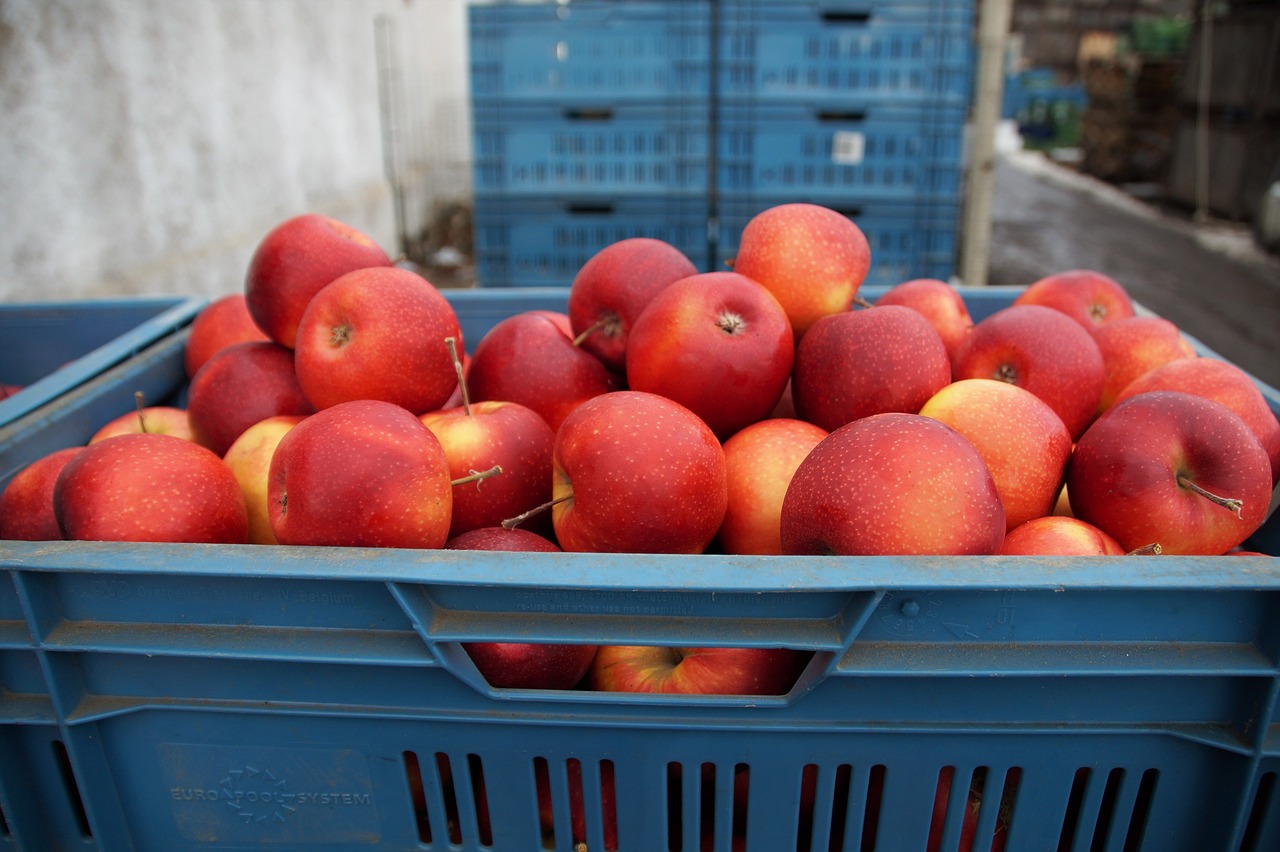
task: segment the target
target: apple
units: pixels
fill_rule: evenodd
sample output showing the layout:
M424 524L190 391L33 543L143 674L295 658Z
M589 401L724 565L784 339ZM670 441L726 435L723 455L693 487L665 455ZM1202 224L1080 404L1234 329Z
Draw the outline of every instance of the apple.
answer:
M350 272L333 281L312 299L299 322L295 350L295 367L301 389L317 408L327 408L346 401L369 399L393 403L418 415L439 408L450 396L457 385L457 377L446 339L462 340L456 311L434 285L415 272L395 267L376 267Z
M818 320L798 343L792 380L792 394L798 417L830 431L852 421L875 414L890 412L916 413L929 398L952 380L952 366L945 347L935 328L919 313L904 306L888 305L829 315Z
M466 374L471 400L504 400L522 404L539 413L553 430L557 430L570 412L588 399L623 387L625 383L621 376L608 370L598 358L582 348L574 345L572 336L555 312L534 310L517 313L498 322L480 340L473 351Z
M789 317L797 341L820 317L849 310L870 268L871 254L865 235L855 222L835 210L809 203L786 203L770 207L753 216L742 230L733 270L761 283L777 298Z
M960 345L968 335L974 324L966 303L958 290L942 280L925 278L908 280L891 287L876 300L875 305L901 305L917 311L928 320L938 332L952 361Z
M701 553L713 541L727 509L727 481L723 448L712 431L696 414L671 399L641 391L617 391L588 399L566 417L556 435L553 456L552 520L557 540L565 551L667 553Z
M265 334L279 344L292 348L295 344L297 329L304 311L314 295L337 278L351 271L373 267L392 267L392 261L370 236L343 222L320 214L307 213L284 220L271 229L256 247L247 268L244 287L247 308L254 321Z
M253 319L248 310L246 296L242 293L235 293L216 299L201 309L192 322L184 353L184 365L188 379L193 377L200 367L215 353L226 347L237 343L255 341L265 341L269 339Z
M600 646L590 670L591 687L597 691L612 692L712 695L783 695L791 688L795 672L795 650L782 648L624 646Z
M1224 405L1242 418L1254 433L1268 454L1271 464L1273 486L1280 478L1280 423L1262 393L1247 372L1234 364L1211 357L1179 359L1156 368L1135 379L1118 394L1117 402L1150 391L1159 390L1180 391L1211 399Z
M1061 417L1073 439L1078 438L1094 417L1105 386L1105 367L1101 353L1091 334L1064 313L1041 305L1016 304L1002 309L979 321L958 352L953 372L953 379L982 378L999 379L1026 389L1045 401Z
M621 373L625 369L627 344L631 328L652 298L670 284L699 272L691 260L676 247L662 240L644 237L632 237L609 244L592 256L578 271L570 287L567 309L574 337L582 347L597 357L611 370Z
M492 551L541 552L563 552L554 542L543 536L521 527L506 527L500 525L473 529L448 539L445 545L445 549Z
M87 443L91 444L116 435L139 433L167 434L187 440L196 440L187 409L167 405L153 406L144 406L141 394L135 394L135 409L114 418L104 424L92 435Z
M323 409L300 422L279 440L269 468L268 499L270 525L280 544L423 548L440 548L446 542L452 507L452 486L447 459L436 437L411 411L381 400L353 400Z
M1051 514L1060 493L1066 465L1072 452L1072 441L1062 420L1043 400L1021 387L992 379L965 379L947 385L926 402L919 413L951 426L971 441L982 456L999 492L1004 507L1007 529L1011 530L1031 519Z
M1195 350L1174 323L1162 318L1144 315L1119 319L1099 327L1093 334L1103 358L1106 373L1103 392L1098 407L1099 414L1111 406L1121 391L1134 380L1153 369L1174 360L1198 357Z
M726 553L738 555L781 555L780 520L782 501L795 470L812 449L828 434L826 430L808 422L787 418L770 418L747 426L724 442L728 496L726 513L716 539Z
M541 416L526 406L517 403L495 400L468 402L460 406L422 414L420 419L439 441L448 460L452 479L457 479L498 466L502 472L498 476L455 487L449 537L453 538L467 531L483 527L500 526L502 522L550 500L552 488L552 455L555 433ZM533 518L550 529L548 516L544 513Z
M785 494L780 519L782 550L789 554L850 555L976 555L996 553L1006 531L1005 514L997 488L978 449L956 430L936 420L916 414L888 413L861 418L832 431L799 465Z
M677 401L702 418L722 441L749 424L765 419L776 406L791 376L796 349L787 313L770 292L751 279L734 272L699 273L673 282L653 297L633 325L626 353L626 379L630 390L655 393Z
M1010 530L998 551L1000 555L1064 555L1090 556L1123 555L1127 552L1114 538L1093 525L1072 517L1058 516L1046 516L1032 519Z
M1127 551L1155 543L1167 554L1218 555L1240 544L1260 526L1268 511L1271 493L1271 471L1266 452L1241 417L1213 400L1177 391L1150 391L1119 402L1099 418L1080 439L1068 468L1067 483L1074 515L1112 535Z
M14 475L0 493L0 540L18 540L41 541L60 540L62 536L54 513L53 498L55 484L61 471L83 448L71 447L50 452L25 466Z
M84 448L62 469L54 487L53 507L64 540L151 542L176 542L246 544L248 529L246 506L235 477L217 455L194 442L169 435L138 433L114 436Z
M285 434L304 419L306 415L278 415L268 417L251 425L235 439L223 456L223 460L236 478L245 499L249 524L249 544L278 544L270 523L268 492L270 463L276 447Z
M1129 294L1122 285L1108 276L1094 270L1077 269L1063 271L1046 276L1031 284L1014 299L1013 305L1038 305L1051 308L1066 314L1091 333L1106 324L1135 315L1135 309Z
M222 457L245 430L254 424L269 417L284 415L307 415L316 410L301 387L295 371L295 353L273 341L235 343L212 356L191 380L187 393L187 412L194 440Z
M22 390L24 386L12 384L0 384L0 401L14 395Z

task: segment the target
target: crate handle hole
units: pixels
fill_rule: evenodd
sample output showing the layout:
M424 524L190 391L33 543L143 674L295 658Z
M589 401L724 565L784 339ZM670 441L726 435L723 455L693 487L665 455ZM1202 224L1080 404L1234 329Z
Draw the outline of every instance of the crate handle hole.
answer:
M821 19L824 23L839 24L849 24L860 25L868 23L872 17L871 12L858 10L827 10L821 13Z

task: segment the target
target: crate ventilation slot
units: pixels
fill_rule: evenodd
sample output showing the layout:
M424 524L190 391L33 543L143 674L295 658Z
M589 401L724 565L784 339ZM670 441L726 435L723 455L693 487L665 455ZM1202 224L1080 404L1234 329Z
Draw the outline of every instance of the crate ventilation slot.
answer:
M81 836L87 839L93 836L87 813L66 746L61 741L55 740L52 744L55 760L57 764L69 805L75 819L77 828Z
M1118 767L1111 770L1103 778L1086 766L1075 771L1058 846L1060 852L1083 847L1077 842L1077 835L1088 831L1092 822L1092 836L1088 848L1093 852L1108 848L1111 831L1125 831L1122 849L1126 852L1134 852L1142 848L1142 841L1158 779L1158 771L1153 768L1145 770L1141 775L1130 813L1116 812L1122 801L1121 793L1128 770ZM1096 797L1095 784L1103 784L1100 801L1092 802ZM1093 811L1097 814L1091 817L1089 811Z
M462 844L464 833L469 834L472 825L481 846L492 846L492 830L484 788L483 765L478 755L468 754L456 769L447 753L437 752L424 767L416 752L406 750L402 755L419 842L429 846L438 831L440 838L455 846ZM435 818L433 831L433 811Z
M547 758L539 756L533 760L539 821L543 849L563 848L564 837L571 837L572 849L579 850L591 848L587 837L590 830L597 829L603 838L603 848L612 852L618 848L616 798L613 761L604 759L595 764L595 777L584 776L582 762L576 758L569 758L553 767ZM588 803L598 804L598 809L594 807L588 812Z
M1259 779L1239 852L1263 852L1263 848L1258 843L1268 814L1280 811L1280 788L1277 784L1277 772L1266 772Z

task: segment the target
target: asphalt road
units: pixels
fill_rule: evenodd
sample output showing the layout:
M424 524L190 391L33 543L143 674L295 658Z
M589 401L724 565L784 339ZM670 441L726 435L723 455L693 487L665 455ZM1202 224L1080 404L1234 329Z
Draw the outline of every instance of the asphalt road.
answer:
M994 191L989 283L995 285L1026 285L1052 272L1085 267L1105 273L1123 284L1137 302L1177 324L1183 331L1273 387L1280 387L1280 259L1256 249L1241 226L1220 223L1194 227L1187 215L1163 212L1103 183L1082 176L1025 151L1000 158Z

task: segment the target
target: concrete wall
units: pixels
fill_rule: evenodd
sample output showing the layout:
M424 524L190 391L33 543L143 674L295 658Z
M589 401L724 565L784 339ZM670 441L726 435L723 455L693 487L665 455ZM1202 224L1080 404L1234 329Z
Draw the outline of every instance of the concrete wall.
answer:
M324 212L366 231L394 255L402 249L384 142L384 114L395 118L395 173L403 189L405 230L413 234L426 225L433 203L470 192L465 1L456 0L0 0L0 301L21 301L143 294L222 294L240 289L249 256L263 234L278 221L301 212ZM388 89L392 95L387 110L379 106Z

